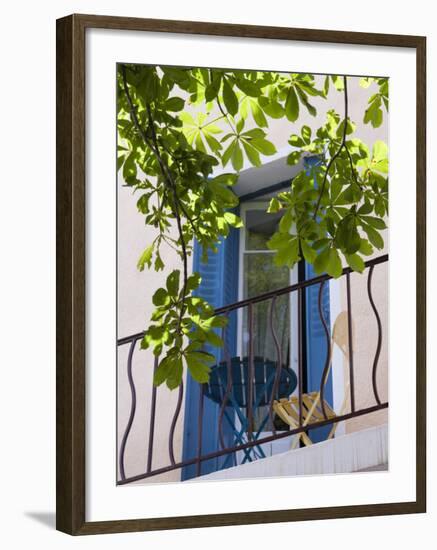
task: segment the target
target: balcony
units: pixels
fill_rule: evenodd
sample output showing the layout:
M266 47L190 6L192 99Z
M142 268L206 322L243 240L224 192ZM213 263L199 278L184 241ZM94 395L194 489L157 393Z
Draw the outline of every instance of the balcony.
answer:
M380 312L374 296L374 276L388 261L388 254L367 261L364 274L355 274L347 267L335 284L341 284L345 295L342 330L343 353L336 357L334 348L340 347L323 305L323 294L333 282L331 276L323 275L216 309L216 314L226 316L229 320L221 335L225 345L216 355L217 359L208 384L198 384L187 374L178 390L171 392L166 388L153 386L153 371L157 366L159 357L149 366L139 345L143 332L118 339L118 380L126 389L125 410L119 413L118 456L118 485L156 481L165 482L204 477L222 479L229 477L238 478L243 471L255 472L253 464L260 461L272 465L268 475L277 475L272 457L286 456L289 463L291 453L312 453L361 431L354 429L342 434L340 426L350 425L388 408L387 390L379 387L378 379L387 380L387 360L381 360L385 340ZM306 376L305 325L305 298L310 291L317 297L315 301L325 346L318 370L320 377L310 386ZM278 332L285 319L274 317L278 302L286 296L292 304L295 317L293 348L295 360L291 361L279 341ZM355 301L358 297L361 305L366 300L368 322L373 328L359 335L367 352L358 374L355 362L357 336L354 332ZM254 343L258 337L254 311L261 305L274 356L266 358L255 353ZM238 355L229 351L230 334L238 325L244 328L245 342ZM327 383L334 376L345 378L337 401L327 395ZM211 431L217 434L215 446L206 442ZM360 292L353 292L352 278L360 281ZM196 394L196 402L187 405L188 387L191 397ZM192 443L188 452L186 440L189 436ZM339 367L333 375L333 362ZM364 391L366 399L361 398Z

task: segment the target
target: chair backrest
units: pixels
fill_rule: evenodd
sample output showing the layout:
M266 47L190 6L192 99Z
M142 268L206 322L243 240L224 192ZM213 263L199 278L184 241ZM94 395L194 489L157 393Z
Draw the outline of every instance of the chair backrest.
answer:
M270 402L271 394L277 370L276 362L262 357L254 356L254 378L253 383L254 395L253 393L254 403L257 407L264 406ZM237 405L241 407L247 406L249 372L249 361L248 357L232 357L230 361L232 384L232 399L228 399L227 406ZM223 361L212 367L209 382L204 385L205 396L210 399L221 404L225 396L228 380L228 365L226 361ZM277 390L277 397L284 397L289 395L293 392L297 385L297 378L295 372L288 368L282 365L280 373Z
M332 340L340 349L346 358L349 359L349 345L348 322L348 311L341 311L338 315L334 323L332 334ZM352 332L351 330L352 338L352 342L354 339L354 324L351 318Z

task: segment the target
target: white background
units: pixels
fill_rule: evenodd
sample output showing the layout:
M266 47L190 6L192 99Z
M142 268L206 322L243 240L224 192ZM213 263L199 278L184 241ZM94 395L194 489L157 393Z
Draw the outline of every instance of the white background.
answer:
M415 199L411 184L416 178L414 156L407 165L404 161L415 148L415 56L411 49L340 46L267 40L231 40L223 38L124 32L92 29L87 36L87 223L87 446L87 521L234 512L408 501L415 500L415 415L405 416L405 402L414 410L415 362L415 305L415 292L405 293L405 285L415 286ZM115 293L115 249L115 192L108 192L114 179L113 160L116 156L114 73L117 60L133 62L202 66L225 66L319 72L388 75L390 80L390 173L392 184L390 196L390 232L395 236L390 243L389 291L390 316L388 337L391 372L389 391L389 471L339 476L305 476L259 480L217 481L213 483L176 484L116 487L114 480L116 388L114 343L116 322ZM230 492L238 498L229 498Z
M214 3L199 1L145 3L126 0L122 3L107 0L102 7L97 1L71 2L60 0L52 5L19 1L3 6L1 42L2 172L3 196L0 216L2 244L1 296L2 328L1 459L2 542L9 548L37 547L62 549L67 547L94 548L103 543L110 549L129 544L131 549L175 544L180 548L222 548L231 543L233 547L245 544L268 547L286 544L301 546L320 544L329 549L409 548L437 532L436 470L429 469L429 510L428 515L372 518L208 529L81 538L70 538L53 530L54 499L55 321L54 257L55 253L55 147L55 18L74 12L263 24L428 35L429 144L435 143L437 119L431 96L437 85L437 33L431 8L433 3L419 0L401 10L396 2L368 1L357 9L348 2L329 3L313 0L310 5L275 1L265 2L222 1ZM436 300L436 290L429 286L429 388L436 387L434 332L437 328L435 313L431 310ZM437 198L429 177L429 236L435 234L437 227L432 207ZM437 459L437 447L434 432L428 430L429 464ZM429 281L436 280L435 246L429 246ZM435 400L429 407L429 426L434 425L437 407ZM430 148L429 174L437 168Z

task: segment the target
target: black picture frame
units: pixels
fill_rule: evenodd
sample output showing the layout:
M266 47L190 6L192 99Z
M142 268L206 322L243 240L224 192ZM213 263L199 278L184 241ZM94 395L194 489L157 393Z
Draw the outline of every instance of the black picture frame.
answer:
M76 14L57 20L57 200L57 480L57 530L76 535L249 524L415 513L426 512L426 215L426 37L417 36L364 33L339 31L164 20ZM416 142L417 234L416 270L417 274L416 299L417 306L416 411L416 500L408 502L284 510L90 522L86 522L85 445L86 411L85 406L85 288L86 284L85 269L86 245L85 230L85 167L86 159L85 136L85 33L88 28L111 29L266 39L302 41L336 44L354 44L414 49L416 54L417 114Z

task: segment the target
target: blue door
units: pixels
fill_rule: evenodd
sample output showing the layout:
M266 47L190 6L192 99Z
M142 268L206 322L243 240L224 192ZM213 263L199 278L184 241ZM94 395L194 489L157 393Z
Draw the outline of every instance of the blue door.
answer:
M201 260L201 247L195 241L193 255L193 270L200 273L202 280L197 293L215 307L219 307L237 301L238 297L238 257L239 231L233 228L228 236L219 244L217 253L208 252L208 260L205 264ZM186 388L184 425L183 444L183 460L188 460L197 456L198 438L198 421L200 385L188 374ZM220 406L204 397L203 407L202 454L214 452L220 449L218 426ZM228 467L233 466L233 457L228 455L219 457L202 462L201 471L202 475ZM229 321L226 330L226 345L230 358L236 354L237 317L235 312L229 316ZM233 446L233 436L232 431L227 421L223 418L223 429L224 441L227 446ZM190 479L196 476L196 464L182 468L182 480ZM217 363L224 358L224 350L211 346L205 346L206 351L215 355Z

